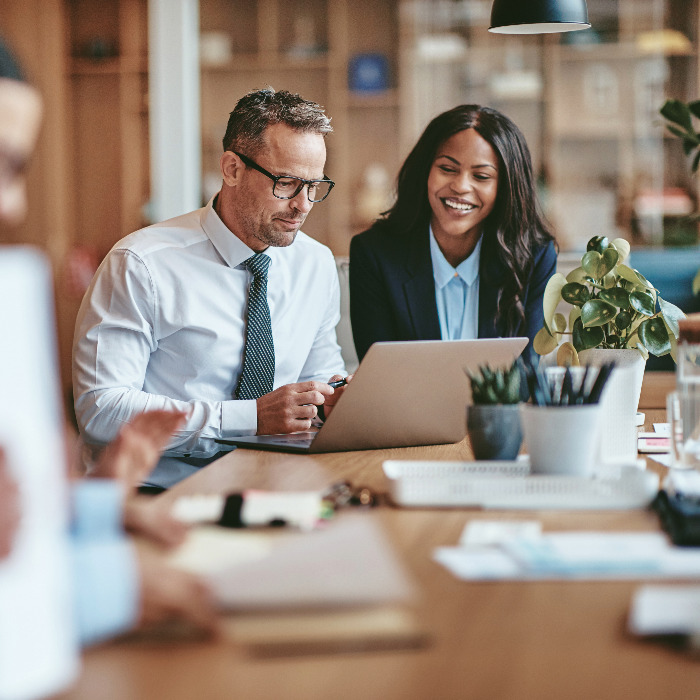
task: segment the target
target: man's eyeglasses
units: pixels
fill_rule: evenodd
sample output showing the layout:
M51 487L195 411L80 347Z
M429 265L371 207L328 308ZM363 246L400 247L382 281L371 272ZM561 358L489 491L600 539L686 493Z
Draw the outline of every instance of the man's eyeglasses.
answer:
M243 154L233 151L245 164L261 173L273 181L273 194L276 198L283 199L292 199L297 196L305 185L307 188L307 193L309 201L314 203L323 201L328 195L334 186L334 182L327 178L319 180L310 180L284 175L274 175Z

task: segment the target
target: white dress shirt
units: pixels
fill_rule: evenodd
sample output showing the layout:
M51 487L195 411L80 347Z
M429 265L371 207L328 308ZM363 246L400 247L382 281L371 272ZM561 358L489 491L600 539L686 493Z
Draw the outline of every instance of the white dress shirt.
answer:
M104 445L115 437L120 427L138 413L155 409L185 410L188 419L169 445L149 483L168 487L197 468L175 463L184 459L210 458L224 448L214 440L257 432L256 401L232 399L241 372L245 340L245 321L248 289L253 277L242 263L254 253L225 226L213 208L213 198L204 208L132 233L114 246L102 263L86 293L77 318L73 352L73 377L76 417L86 445ZM334 329L340 318L340 289L333 255L328 248L300 232L291 246L265 250L271 259L268 277L268 295L276 360L274 387L313 379L326 381L334 374L346 373Z
M446 340L478 338L479 274L480 255L482 242L481 236L473 252L455 268L447 261L438 244L430 226L430 247L435 284L436 300L441 332L441 338Z

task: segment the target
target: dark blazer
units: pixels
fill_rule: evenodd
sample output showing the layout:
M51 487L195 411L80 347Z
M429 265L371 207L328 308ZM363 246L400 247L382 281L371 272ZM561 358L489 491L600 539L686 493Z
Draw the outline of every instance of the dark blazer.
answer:
M353 336L358 356L361 360L373 342L381 341L441 339L430 250L428 228L402 235L390 231L385 227L376 226L352 238L350 249L350 307ZM482 245L480 264L478 335L481 339L508 336L503 323L495 323L498 293L506 271L489 240L485 239ZM532 274L525 287L523 302L526 319L513 335L528 336L532 347L532 340L543 324L542 298L547 281L556 270L557 254L551 241L536 252Z

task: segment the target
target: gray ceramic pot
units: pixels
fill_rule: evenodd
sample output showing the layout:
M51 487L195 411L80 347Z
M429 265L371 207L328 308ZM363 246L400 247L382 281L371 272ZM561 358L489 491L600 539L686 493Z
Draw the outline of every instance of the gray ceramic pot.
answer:
M519 404L499 404L495 405L471 405L467 407L467 430L475 460L513 460L517 457L522 441L522 431L520 417Z

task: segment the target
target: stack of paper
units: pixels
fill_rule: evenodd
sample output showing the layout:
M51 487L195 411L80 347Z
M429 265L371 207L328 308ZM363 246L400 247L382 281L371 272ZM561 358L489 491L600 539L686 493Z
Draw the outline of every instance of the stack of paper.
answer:
M264 654L313 652L415 646L425 641L410 607L415 594L414 586L374 518L366 514L348 514L330 522L326 528L304 533L288 530L231 530L214 527L196 528L173 558L172 564L204 576L212 588L220 606L232 612L227 627L233 639L255 652Z

